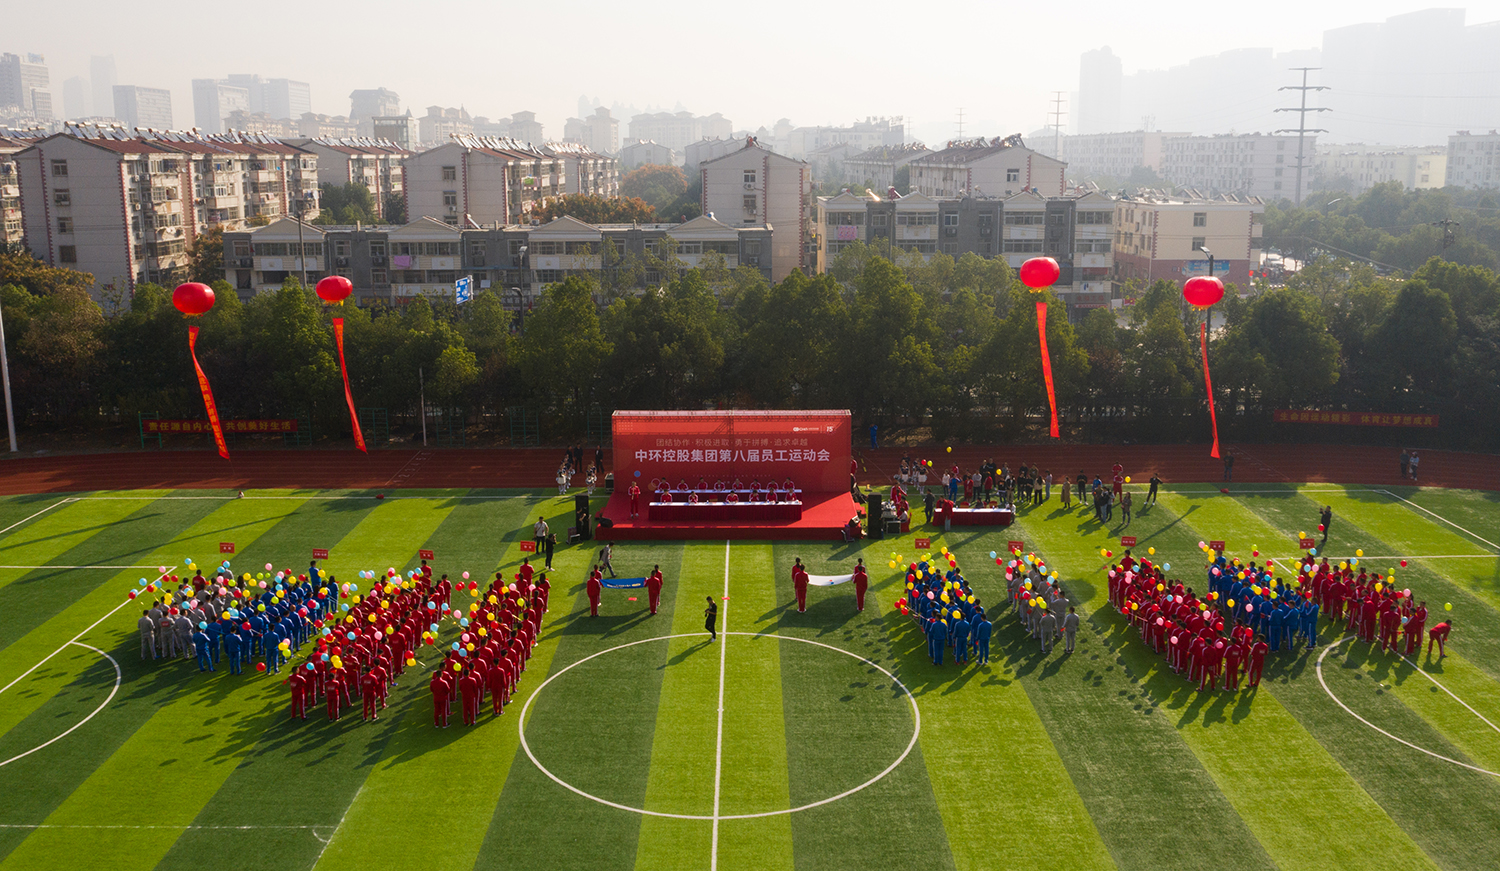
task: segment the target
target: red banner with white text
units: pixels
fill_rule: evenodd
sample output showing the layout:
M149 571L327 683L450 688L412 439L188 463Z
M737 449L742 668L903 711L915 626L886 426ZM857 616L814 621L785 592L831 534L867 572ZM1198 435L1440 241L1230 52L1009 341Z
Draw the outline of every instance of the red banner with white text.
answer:
M766 485L791 479L798 488L811 492L848 490L851 449L851 419L848 410L814 411L616 411L613 416L613 469L618 487L633 481L645 490L653 478L665 479L672 487L685 479L693 487L703 478L711 487L721 480L728 484L737 479L747 486L756 480Z

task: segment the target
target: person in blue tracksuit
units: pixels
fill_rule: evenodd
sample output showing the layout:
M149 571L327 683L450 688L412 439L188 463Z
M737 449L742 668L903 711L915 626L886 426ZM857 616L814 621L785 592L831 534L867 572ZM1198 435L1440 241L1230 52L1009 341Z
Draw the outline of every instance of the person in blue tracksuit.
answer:
M216 666L220 660L221 648L220 644L224 628L220 619L209 622L204 632L207 636L212 662Z
M1271 652L1278 652L1283 636L1283 627L1285 616L1283 608L1278 605L1271 612L1268 619L1268 639Z
M1317 646L1318 622L1320 608L1316 601L1308 601L1304 607L1302 613L1302 629L1307 641L1306 648L1311 649Z
M209 635L204 631L208 626L204 623L200 623L198 628L192 636L195 651L200 672L215 671L209 647Z
M977 650L977 660L980 665L987 665L989 661L989 650L992 631L992 623L986 619L982 608L977 611L973 628L973 633Z
M943 664L943 655L948 635L948 628L945 622L939 619L933 619L929 624L927 630L929 649L929 654L934 664L939 666Z
M969 638L971 626L967 620L955 618L952 623L952 634L954 650L954 663L966 663L969 659Z
M275 674L279 673L280 665L284 662L279 645L282 640L278 630L274 629L261 640L265 659L266 669L269 673Z
M225 634L224 643L225 652L229 660L231 675L240 675L243 653L247 644L240 631L231 631Z

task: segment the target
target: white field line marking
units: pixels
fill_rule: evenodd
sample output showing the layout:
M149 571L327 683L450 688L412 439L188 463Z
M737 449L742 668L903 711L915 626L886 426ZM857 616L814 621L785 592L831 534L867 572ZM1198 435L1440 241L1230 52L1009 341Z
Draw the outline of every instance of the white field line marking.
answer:
M93 651L109 660L115 671L115 682L106 699L93 711L80 721L65 731L51 739L33 748L4 761L0 761L0 768L43 749L65 737L91 720L107 706L115 696L120 688L122 681L122 672L119 663L107 653L99 649L86 644L82 644L75 641L70 643Z
M364 784L361 784L354 797L353 797L326 840L319 838L323 843L323 845L315 859L312 867L315 868L319 864L324 853L334 838L341 827L351 809L358 800L364 789ZM313 837L318 837L315 831Z
M87 627L18 677L0 689L1 694L29 675L59 653L68 646L75 643L86 634L124 607L135 600L127 598L103 616ZM159 581L169 573L158 574L156 580Z
M1481 773L1500 778L1500 772L1495 772L1436 753L1397 736L1381 728L1353 711L1333 693L1325 679L1323 671L1323 662L1327 655L1344 642L1356 636L1346 635L1324 648L1316 663L1316 669L1319 681L1328 696L1351 716L1383 735L1427 755ZM1471 707L1459 700L1461 704L1473 711ZM1487 724L1490 721L1481 716ZM1427 675L1436 684L1436 680Z
M10 569L29 570L52 569L78 570L89 569L125 569L148 568L154 569L158 566L136 565L0 565L0 569Z
M1359 493L1387 493L1388 491L1376 488L1349 488L1337 486L1313 487L1298 487L1294 485L1277 489L1252 489L1234 488L1228 493L1224 493L1219 490L1186 490L1161 487L1160 493L1171 495L1194 496L1233 496L1253 494L1295 495L1300 492L1336 492ZM1138 484L1125 485L1134 491L1138 489ZM1232 487L1232 482L1226 482Z
M730 541L726 540L724 576L724 590L721 608L723 619L722 628L718 702L717 713L717 728L712 830L710 871L716 871L719 833L722 763L723 729L726 661L728 629L727 624L727 615L729 584Z
M1398 500L1431 516L1459 530L1494 549L1500 552L1500 545L1490 541L1422 506L1387 490L1381 490L1385 495Z
M327 824L313 825L208 825L186 824L8 824L0 823L0 829L17 829L26 830L49 829L91 829L151 830L155 829L180 831L185 830L313 830L330 828Z
M884 769L863 783L830 797L788 809L738 814L719 814L720 820L752 819L791 814L823 806L850 796L885 778L911 754L920 739L920 710L914 696L906 685L889 670L869 659L839 647L800 637L737 631L730 634L753 639L771 638L781 642L804 643L848 656L884 674L891 680L892 686L906 696L913 714L913 734L903 752ZM701 638L701 633L683 633L637 640L595 652L549 675L532 693L525 703L518 722L519 742L534 766L553 782L575 794L608 807L648 816L688 820L713 820L714 816L706 814L687 814L647 810L608 800L591 794L558 777L543 765L530 747L525 734L525 726L530 706L550 683L576 667L606 654L639 645L682 638Z
M0 535L3 535L48 511L61 505L76 501L78 501L77 497L68 497L60 500L21 520L16 522L5 528L0 530Z
M384 494L383 496L346 494L342 495L249 495L242 497L236 495L214 496L100 496L76 497L65 501L100 500L127 501L209 501L294 500L304 501L327 500L357 500L380 501L407 500L490 500L527 499L535 501L545 501L554 497L527 495L490 495L474 494L437 496ZM418 488L423 489L442 489L438 488Z

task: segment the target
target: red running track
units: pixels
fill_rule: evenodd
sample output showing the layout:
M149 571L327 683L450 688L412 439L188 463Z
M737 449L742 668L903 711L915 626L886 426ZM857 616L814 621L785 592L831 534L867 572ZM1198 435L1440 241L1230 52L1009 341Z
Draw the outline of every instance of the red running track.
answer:
M210 451L164 451L35 456L0 461L0 495L130 489L273 489L544 488L555 486L555 473L564 453L561 448L381 449L366 456L353 450L237 450L227 462ZM1223 464L1209 456L1207 445L1046 445L955 446L950 454L941 447L854 449L862 465L859 482L879 486L889 482L904 454L933 460L937 470L955 464L971 472L987 457L1014 467L1023 461L1051 470L1059 483L1063 475L1106 476L1113 463L1120 462L1138 485L1157 472L1167 484L1221 481ZM1398 450L1386 447L1314 445L1228 445L1235 458L1234 483L1334 482L1379 485L1411 484L1399 477ZM1500 456L1446 451L1421 451L1421 486L1500 490Z

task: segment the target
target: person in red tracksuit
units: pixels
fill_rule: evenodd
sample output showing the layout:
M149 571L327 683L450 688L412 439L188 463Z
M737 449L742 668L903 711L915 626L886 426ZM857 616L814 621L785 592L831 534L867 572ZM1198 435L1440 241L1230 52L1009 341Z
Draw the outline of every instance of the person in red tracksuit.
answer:
M1428 658L1431 657L1433 642L1437 644L1439 651L1439 658L1445 657L1445 642L1451 631L1453 620L1449 620L1435 625L1429 632Z
M1388 602L1387 607L1383 608L1379 616L1380 630L1380 638L1382 651L1391 651L1397 649L1400 626L1400 612Z
M868 577L867 570L863 563L863 559L859 558L853 572L852 582L855 590L857 610L863 611L866 593L868 588Z
M1241 665L1245 658L1247 652L1243 644L1233 641L1226 651L1225 658L1225 689L1230 690L1237 690L1239 686L1239 673Z
M378 703L382 690L382 684L380 676L372 669L361 678L361 684L363 703L363 720L378 719Z
M798 612L805 612L806 598L810 578L805 570L801 565L800 558L793 569L793 575L794 589Z
M1249 664L1247 672L1247 686L1253 688L1258 686L1261 678L1265 657L1269 648L1267 643L1263 640L1256 640L1250 649Z
M447 727L450 701L451 697L451 691L443 673L439 671L434 673L433 677L430 683L430 688L433 697L435 726L442 727Z
M291 718L306 720L307 699L308 699L311 681L310 674L304 670L297 670L292 673L285 682L291 686L292 699Z
M601 580L602 576L596 565L588 578L587 585L587 593L590 604L591 617L597 617L602 590Z
M1224 657L1224 645L1222 641L1216 641L1211 644L1206 644L1204 651L1204 665L1200 682L1199 691L1210 690L1216 690L1219 675Z
M344 674L342 669L335 669L330 672L325 688L328 716L330 721L335 721L339 719L343 705L350 704L349 694Z
M1371 593L1362 604L1360 612L1359 635L1360 639L1366 642L1373 642L1375 637L1379 607L1376 595Z
M477 674L471 670L459 680L459 688L462 704L462 716L464 725L474 725L477 720L482 684Z
M1420 652L1420 646L1427 617L1427 611L1424 601L1419 603L1405 626L1406 642L1405 656L1413 656Z
M663 583L663 577L657 564L646 581L650 614L655 615L658 610Z
M492 703L492 710L494 715L500 715L503 711L504 703L509 699L509 673L504 659L497 659L487 673L487 681Z

